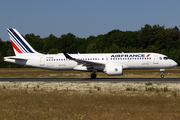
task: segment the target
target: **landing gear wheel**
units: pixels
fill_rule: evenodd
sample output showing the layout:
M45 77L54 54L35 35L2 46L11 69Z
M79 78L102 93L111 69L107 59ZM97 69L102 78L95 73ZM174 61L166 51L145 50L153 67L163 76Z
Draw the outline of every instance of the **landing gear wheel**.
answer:
M164 78L164 75L162 73L161 78Z
M91 79L95 79L97 75L94 73L91 74Z
M160 69L161 74L161 78L164 78L163 71L165 71L165 69Z

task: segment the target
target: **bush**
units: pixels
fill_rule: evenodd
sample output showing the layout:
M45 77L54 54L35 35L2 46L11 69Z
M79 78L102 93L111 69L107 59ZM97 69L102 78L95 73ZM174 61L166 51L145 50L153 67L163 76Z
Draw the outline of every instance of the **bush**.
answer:
M154 83L149 82L144 84L147 86L149 86L153 84Z

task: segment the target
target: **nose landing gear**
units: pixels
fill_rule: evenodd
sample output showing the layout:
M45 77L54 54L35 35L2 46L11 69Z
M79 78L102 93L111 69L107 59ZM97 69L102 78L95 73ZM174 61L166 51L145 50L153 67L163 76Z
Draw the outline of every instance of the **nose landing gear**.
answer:
M165 71L165 69L160 69L161 74L161 78L164 78L163 71Z
M164 78L164 76L162 72L161 74L161 78Z

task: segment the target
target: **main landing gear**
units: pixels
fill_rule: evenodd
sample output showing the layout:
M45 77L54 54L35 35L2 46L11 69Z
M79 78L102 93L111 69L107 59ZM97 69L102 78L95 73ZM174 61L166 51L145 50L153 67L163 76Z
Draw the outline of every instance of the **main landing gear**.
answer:
M164 78L163 71L165 71L165 69L160 69L161 74L161 78Z
M91 79L95 79L97 75L96 76L96 72L98 71L94 70L91 75Z
M91 74L91 79L95 79L97 75L94 73Z

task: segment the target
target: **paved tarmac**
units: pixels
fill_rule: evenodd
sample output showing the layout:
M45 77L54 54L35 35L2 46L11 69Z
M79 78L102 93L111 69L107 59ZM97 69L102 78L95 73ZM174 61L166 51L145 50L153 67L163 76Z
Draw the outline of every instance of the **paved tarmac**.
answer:
M61 81L66 82L64 81L71 82L180 82L180 78L98 78L94 79L86 78L0 78L0 82L9 81L13 81L11 82L15 81L32 82L43 82L47 81L52 82L63 82Z

